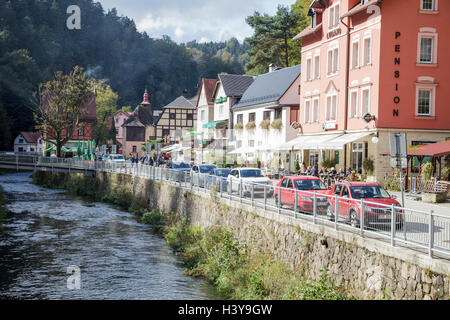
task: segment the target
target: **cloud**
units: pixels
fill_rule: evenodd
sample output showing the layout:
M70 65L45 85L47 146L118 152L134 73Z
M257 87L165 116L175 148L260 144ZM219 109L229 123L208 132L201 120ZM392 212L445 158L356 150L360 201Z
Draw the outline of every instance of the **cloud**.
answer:
M168 0L164 1L154 0L99 0L105 10L116 7L119 15L125 15L135 20L138 30L147 32L149 36L157 38L167 35L177 42L184 42L193 40L202 41L222 41L234 37L241 41L252 34L252 29L245 23L245 18L257 11L262 13L275 14L278 2L283 5L292 5L296 0L280 0L276 2L272 0L224 0L220 1L214 0Z

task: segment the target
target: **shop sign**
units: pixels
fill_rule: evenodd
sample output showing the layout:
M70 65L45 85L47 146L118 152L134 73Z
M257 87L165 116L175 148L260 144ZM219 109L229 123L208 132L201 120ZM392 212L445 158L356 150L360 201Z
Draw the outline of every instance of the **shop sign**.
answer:
M215 103L216 102L218 104L223 103L227 101L227 97L223 97L216 99Z

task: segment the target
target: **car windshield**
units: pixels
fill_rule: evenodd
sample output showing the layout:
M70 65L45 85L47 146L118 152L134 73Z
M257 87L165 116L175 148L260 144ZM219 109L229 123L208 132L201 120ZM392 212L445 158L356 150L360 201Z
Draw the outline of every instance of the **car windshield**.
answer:
M326 186L324 184L321 180L315 179L298 179L300 180L295 180L295 188L298 190L327 190Z
M190 168L189 164L187 163L174 163L173 162L172 167L175 169Z
M217 169L219 170L215 170L214 173L217 176L223 177L227 177L231 171L230 169Z
M240 173L241 177L247 178L249 177L253 178L258 177L262 177L261 170L257 169L249 169L247 170L241 170Z
M209 173L217 167L213 165L201 165L203 166L199 166L200 172L201 173Z
M350 188L351 190L352 197L355 199L367 199L365 198L372 199L386 199L390 198L390 196L387 191L386 191L382 188L379 186L354 186Z
M118 156L114 156L113 159L118 160L122 160L125 158L123 156L117 155Z

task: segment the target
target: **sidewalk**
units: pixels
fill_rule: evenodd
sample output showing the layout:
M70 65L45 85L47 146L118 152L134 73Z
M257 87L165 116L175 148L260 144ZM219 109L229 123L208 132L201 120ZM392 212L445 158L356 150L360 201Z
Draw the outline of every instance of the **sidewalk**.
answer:
M408 193L405 193L405 207L413 209L422 211L429 212L433 210L435 214L444 215L450 217L450 202L448 198L446 202L437 204L423 202L420 200L414 200L415 197L410 196ZM389 191L390 194L397 196L397 200L401 203L402 201L401 192L397 192Z

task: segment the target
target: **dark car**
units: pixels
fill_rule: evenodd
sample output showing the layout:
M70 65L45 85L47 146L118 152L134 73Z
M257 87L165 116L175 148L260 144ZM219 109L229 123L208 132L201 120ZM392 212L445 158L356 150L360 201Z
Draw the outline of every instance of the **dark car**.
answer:
M207 181L207 178L209 174L211 174L212 171L217 168L215 165L211 165L204 164L200 165L195 165L192 167L191 174L192 183L193 185L197 185L200 187L205 187L205 181Z
M227 182L227 178L231 171L231 169L225 168L215 168L208 177L208 186L215 185L217 185L220 189L218 190L226 190Z
M178 182L182 182L189 181L189 173L191 169L190 165L188 163L184 162L173 162L168 165L166 173L166 178L169 180Z

